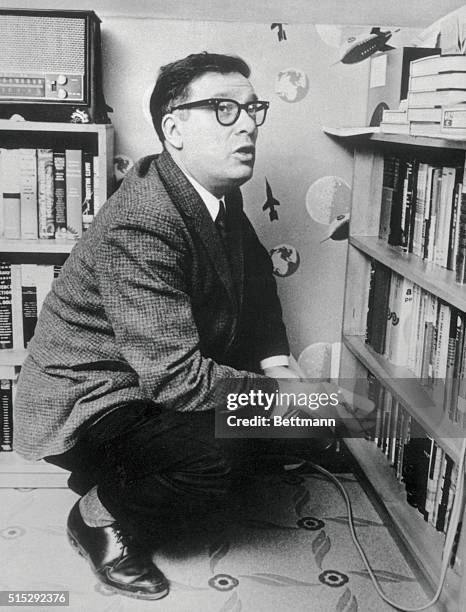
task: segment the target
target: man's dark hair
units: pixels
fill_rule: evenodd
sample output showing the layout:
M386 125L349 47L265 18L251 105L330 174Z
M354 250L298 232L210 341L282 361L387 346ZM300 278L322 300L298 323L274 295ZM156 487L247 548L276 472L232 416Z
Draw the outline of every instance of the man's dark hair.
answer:
M250 69L246 62L237 56L233 56L204 52L191 55L161 67L150 100L150 110L154 127L157 134L163 144L165 138L161 127L162 119L172 106L183 103L188 98L190 82L208 72L215 72L225 74L236 72L249 79Z

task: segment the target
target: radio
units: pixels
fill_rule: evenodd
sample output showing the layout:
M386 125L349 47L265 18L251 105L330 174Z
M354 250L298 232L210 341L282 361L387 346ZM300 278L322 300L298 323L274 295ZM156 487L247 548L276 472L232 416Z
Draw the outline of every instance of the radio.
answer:
M112 110L105 103L102 87L100 20L93 11L76 11L0 9L0 118L9 118L16 113L28 121L79 122L110 123L106 112Z

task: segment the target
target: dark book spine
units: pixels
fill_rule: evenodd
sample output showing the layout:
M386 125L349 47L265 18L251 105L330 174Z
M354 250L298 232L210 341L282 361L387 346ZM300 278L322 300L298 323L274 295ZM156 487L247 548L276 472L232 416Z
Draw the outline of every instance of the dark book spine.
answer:
M0 349L6 349L13 348L13 335L12 312L11 270L11 264L4 261L0 261Z
M463 284L466 283L466 192L462 192L460 198L460 206L461 208L459 220L459 226L457 230L459 234L458 241L458 247L455 266L456 274L456 282Z
M35 286L26 286L22 285L22 304L23 326L23 333L24 347L27 348L28 344L33 336L37 322L37 290Z
M1 432L0 449L2 451L13 451L13 410L12 387L12 381L7 379L0 379L0 396L1 418L2 428Z
M446 454L446 465L443 483L442 482L441 497L438 509L436 525L436 530L443 531L445 527L446 515L448 503L449 492L451 484L451 477L453 469L453 462L451 458Z
M383 354L385 349L385 342L387 322L387 313L390 285L391 273L390 269L379 263L375 266L374 283L374 295L372 307L372 317L371 344L372 348L378 353Z
M388 243L394 246L398 246L402 244L402 212L404 187L405 171L406 170L405 163L398 159L396 159L396 181L393 188L392 203L390 218L390 227L388 239Z
M64 151L53 151L54 173L54 199L55 221L55 237L65 239L67 232L66 202L65 155Z

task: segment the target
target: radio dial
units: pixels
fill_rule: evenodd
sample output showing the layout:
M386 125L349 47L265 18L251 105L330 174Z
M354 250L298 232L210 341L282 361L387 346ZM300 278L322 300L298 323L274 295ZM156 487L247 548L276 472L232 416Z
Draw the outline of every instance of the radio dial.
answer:
M59 98L61 99L65 99L67 96L68 95L66 90L62 88L60 88L57 93Z
M62 75L58 75L57 80L58 84L60 85L64 85L66 84L68 79L67 78L65 75L61 74Z

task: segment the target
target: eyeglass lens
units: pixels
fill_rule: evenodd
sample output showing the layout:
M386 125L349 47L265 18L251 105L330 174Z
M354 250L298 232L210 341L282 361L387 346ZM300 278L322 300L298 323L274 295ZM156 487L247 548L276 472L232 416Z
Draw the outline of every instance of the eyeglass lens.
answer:
M218 104L216 109L218 121L224 125L232 125L238 118L241 111L241 106L236 101L223 101ZM251 102L246 107L246 111L250 117L254 120L257 126L259 126L264 122L265 118L266 108L261 104L255 102Z

